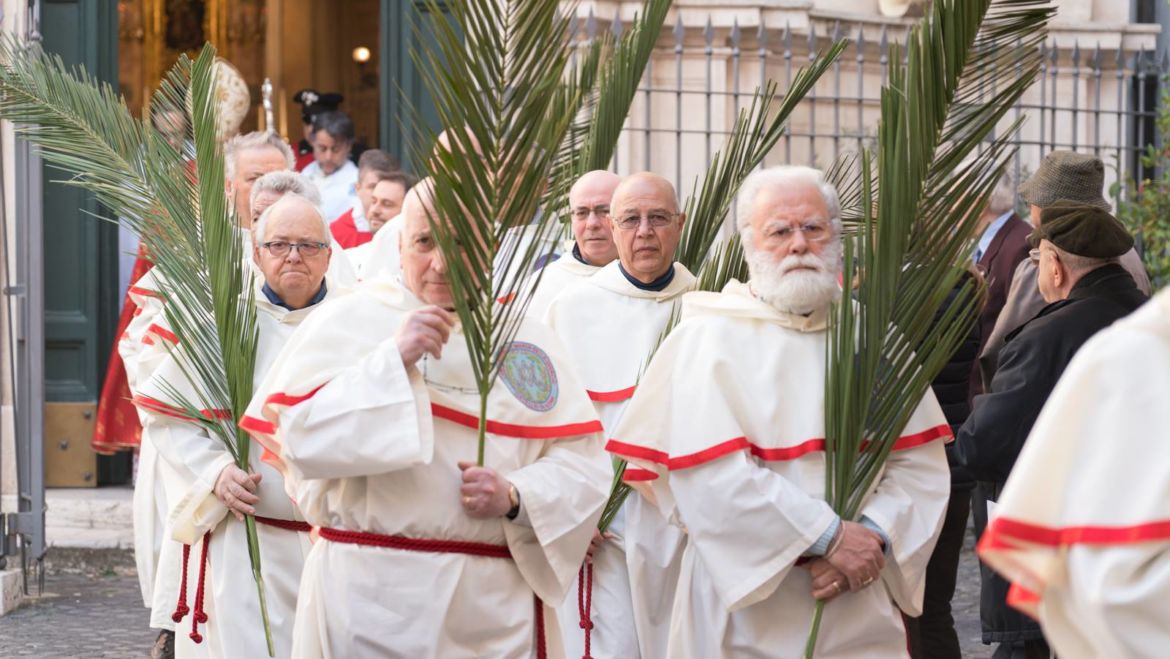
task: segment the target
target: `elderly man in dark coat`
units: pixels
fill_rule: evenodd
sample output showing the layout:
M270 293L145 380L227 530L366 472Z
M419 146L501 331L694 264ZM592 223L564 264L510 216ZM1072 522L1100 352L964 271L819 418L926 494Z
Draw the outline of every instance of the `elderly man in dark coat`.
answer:
M1133 238L1113 216L1096 206L1058 201L1042 211L1039 225L1029 239L1034 248L1030 255L1037 266L1039 290L1048 304L1034 318L1007 336L989 393L976 397L972 413L958 433L958 458L981 484L974 506L978 532L985 525L988 507L998 496L1043 405L1074 354L1094 334L1138 308L1148 297L1138 289L1132 276L1117 261L1132 248ZM1004 603L1009 583L984 567L981 606L984 643L1000 643L994 659L1046 657L1051 656L1039 626Z

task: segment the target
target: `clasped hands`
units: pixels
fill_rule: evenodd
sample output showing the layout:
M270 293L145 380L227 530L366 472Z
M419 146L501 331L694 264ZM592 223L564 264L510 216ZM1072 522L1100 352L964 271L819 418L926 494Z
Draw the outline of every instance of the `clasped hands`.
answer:
M831 544L825 556L816 558L802 566L809 571L812 578L811 593L815 599L829 601L846 592L857 591L869 586L879 577L885 561L880 534L858 523L843 521L838 535Z

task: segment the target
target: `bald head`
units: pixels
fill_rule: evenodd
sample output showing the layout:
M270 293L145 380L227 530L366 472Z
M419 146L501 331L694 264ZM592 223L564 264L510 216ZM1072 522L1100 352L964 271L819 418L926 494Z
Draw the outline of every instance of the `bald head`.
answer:
M621 264L627 273L644 283L651 283L672 269L677 246L680 240L685 217L680 211L677 197L673 185L666 179L653 173L643 172L626 177L618 186L612 198L610 223L614 228L614 238Z
M595 170L585 174L576 181L570 190L568 197L572 219L572 229L575 242L581 258L591 265L604 266L617 258L618 253L614 244L612 227L608 221L610 206L614 192L621 182L621 177L606 170Z

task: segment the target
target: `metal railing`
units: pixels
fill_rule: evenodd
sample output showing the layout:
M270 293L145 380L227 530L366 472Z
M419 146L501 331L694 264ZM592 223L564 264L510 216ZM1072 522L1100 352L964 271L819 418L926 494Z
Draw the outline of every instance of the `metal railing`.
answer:
M872 146L880 113L879 95L890 65L891 45L905 37L907 25L865 23L850 25L813 19L797 30L789 25L715 26L710 16L702 28L684 26L681 15L672 26L664 26L657 49L648 66L621 139L613 167L619 174L648 169L672 179L683 195L711 161L740 110L748 106L757 87L772 79L783 93L798 70L836 40L846 38L850 44L792 116L785 134L764 164L801 163L825 167L838 155ZM1160 85L1170 74L1170 57L1164 52L1086 47L1060 48L1051 43L1042 46L1043 65L1037 80L996 130L1003 131L1019 118L1026 120L1012 141L1019 147L1010 171L1017 181L1027 177L1050 150L1066 149L1096 154L1107 166L1107 189L1119 179L1151 175L1140 170L1139 153L1153 140ZM576 37L585 42L608 30L619 36L627 29L620 18L603 21L590 14L574 23Z

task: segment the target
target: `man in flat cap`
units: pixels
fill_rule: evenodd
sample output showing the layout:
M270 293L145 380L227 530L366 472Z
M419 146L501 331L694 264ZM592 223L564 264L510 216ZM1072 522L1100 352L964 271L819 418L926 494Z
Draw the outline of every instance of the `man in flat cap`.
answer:
M1080 202L1109 212L1111 206L1102 193L1104 185L1104 163L1098 158L1090 155L1058 150L1048 154L1034 174L1018 187L1018 193L1030 209L1030 220L1033 227L1038 226L1041 210L1058 201ZM982 348L977 368L980 377L974 384L977 392L988 391L1006 335L1037 315L1046 303L1039 291L1036 265L1025 258L1015 269L1006 299L990 333L985 328L981 342ZM1120 259L1120 264L1132 275L1140 290L1149 295L1151 291L1150 281L1140 257L1131 247Z
M1043 405L1076 351L1094 334L1136 309L1148 299L1118 260L1133 247L1133 239L1119 221L1097 205L1057 201L1040 211L1038 227L1028 239L1033 247L1029 258L1036 266L1039 291L1047 304L1034 318L1007 335L988 393L975 397L973 411L958 433L957 445L960 461L980 483L974 507L978 512L977 533L981 532ZM984 643L1000 642L994 659L1050 657L1050 651L1038 624L1006 605L1009 583L983 566L981 608Z

